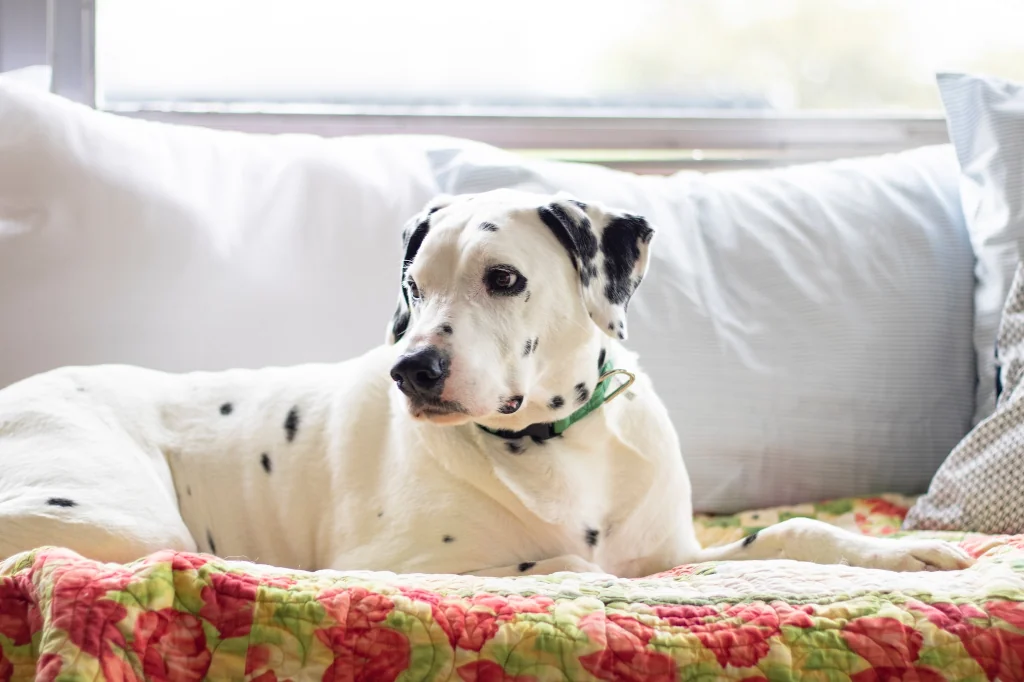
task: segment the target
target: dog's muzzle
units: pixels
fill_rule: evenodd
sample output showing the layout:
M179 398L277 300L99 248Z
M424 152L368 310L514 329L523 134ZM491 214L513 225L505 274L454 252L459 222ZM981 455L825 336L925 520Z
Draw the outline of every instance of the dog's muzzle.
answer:
M408 397L429 402L439 401L449 369L448 357L434 346L429 346L401 356L391 369L390 375L400 390Z

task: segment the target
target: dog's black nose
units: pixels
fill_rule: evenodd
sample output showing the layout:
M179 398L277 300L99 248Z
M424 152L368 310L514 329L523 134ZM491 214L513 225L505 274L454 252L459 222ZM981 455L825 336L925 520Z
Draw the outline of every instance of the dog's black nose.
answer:
M439 397L442 391L448 368L447 358L435 347L429 346L400 357L391 370L391 376L401 390L408 395L417 394L426 397Z

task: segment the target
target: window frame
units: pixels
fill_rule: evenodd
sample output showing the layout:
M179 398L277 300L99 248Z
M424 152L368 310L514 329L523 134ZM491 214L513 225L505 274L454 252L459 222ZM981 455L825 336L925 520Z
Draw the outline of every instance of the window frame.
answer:
M639 172L668 172L691 168L705 170L771 166L895 152L915 147L949 142L942 115L862 115L810 113L777 115L730 112L699 112L683 117L650 116L450 115L434 113L424 114L294 113L271 107L177 103L169 104L146 103L133 106L121 103L109 110L124 116L165 122L258 133L304 133L324 136L412 134L439 135L466 138L508 149L556 159L589 161ZM90 106L96 105L95 48L95 0L46 0L46 13L24 11L27 4L41 5L40 0L0 0L0 16L21 17L21 22L0 32L0 69L11 61L6 33L12 30L24 35L45 36L45 50L35 49L35 54L45 54L53 70L52 92Z

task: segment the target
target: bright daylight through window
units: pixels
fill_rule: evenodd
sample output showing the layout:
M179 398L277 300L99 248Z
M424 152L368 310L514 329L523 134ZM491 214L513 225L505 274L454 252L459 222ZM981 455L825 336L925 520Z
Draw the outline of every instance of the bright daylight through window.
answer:
M941 68L985 71L1006 77L1024 77L1024 3L1002 0L634 0L519 0L510 4L470 0L351 2L326 0L99 0L97 22L98 103L109 108L170 107L207 102L308 108L329 103L341 111L419 110L594 113L612 110L633 115L701 110L937 111L939 106L932 74Z

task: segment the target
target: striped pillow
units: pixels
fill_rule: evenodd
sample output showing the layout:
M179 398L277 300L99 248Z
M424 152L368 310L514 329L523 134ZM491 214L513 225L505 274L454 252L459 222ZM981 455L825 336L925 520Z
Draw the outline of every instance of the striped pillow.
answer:
M961 166L961 200L976 258L974 344L978 367L974 423L978 423L994 411L997 389L995 341L1003 304L1006 299L1024 239L1024 85L993 78L960 74L946 73L938 75L938 85L947 115L949 132Z

